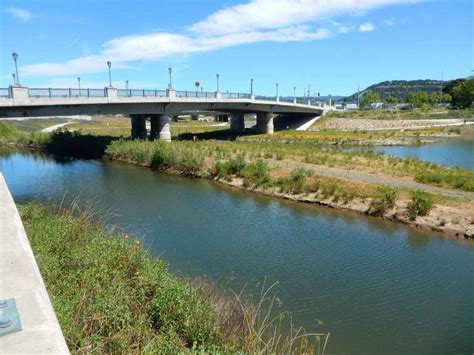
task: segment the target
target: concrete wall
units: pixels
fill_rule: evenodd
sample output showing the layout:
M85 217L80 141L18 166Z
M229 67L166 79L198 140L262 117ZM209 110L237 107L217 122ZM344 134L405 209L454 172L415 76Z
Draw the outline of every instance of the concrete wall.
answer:
M69 352L60 327L52 306L42 278L28 240L20 217L2 174L0 174L0 299L14 298L16 303L22 328L22 331L0 336L0 354L68 354Z

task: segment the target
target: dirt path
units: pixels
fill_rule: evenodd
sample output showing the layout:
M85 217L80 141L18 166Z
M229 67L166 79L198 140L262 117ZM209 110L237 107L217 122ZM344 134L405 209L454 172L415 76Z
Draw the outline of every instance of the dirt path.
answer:
M60 128L70 124L74 122L67 122L65 123L58 124L51 126L50 126L41 130L41 132L52 132Z
M446 195L444 196L463 198L474 200L474 192L465 191L446 188L429 185L410 180L403 179L380 174L369 174L338 168L317 165L294 161L267 159L267 161L271 166L291 168L292 169L299 168L303 168L314 171L316 175L328 177L338 178L372 184L385 184L401 188L418 189L426 191L435 194Z

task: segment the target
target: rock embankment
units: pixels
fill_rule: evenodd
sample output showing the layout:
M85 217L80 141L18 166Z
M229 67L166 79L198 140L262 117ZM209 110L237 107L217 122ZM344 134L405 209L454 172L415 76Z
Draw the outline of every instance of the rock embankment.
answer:
M460 126L465 124L463 119L441 119L419 120L384 120L372 119L334 118L330 118L313 126L312 130L330 129L333 130L348 131L361 130L359 131L394 130L417 129L423 129L439 127ZM474 124L474 122L467 122L467 124Z

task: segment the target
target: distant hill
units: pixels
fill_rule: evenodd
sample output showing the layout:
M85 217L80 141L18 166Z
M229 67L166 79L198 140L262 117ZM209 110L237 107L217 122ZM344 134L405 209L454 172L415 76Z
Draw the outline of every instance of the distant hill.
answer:
M397 98L399 102L405 102L407 94L421 91L429 93L438 93L441 89L448 85L451 81L431 80L413 80L409 81L403 80L385 81L372 85L361 91L361 92L367 90L378 92L382 98L389 96L393 96ZM349 100L356 97L357 93L353 94L345 99Z

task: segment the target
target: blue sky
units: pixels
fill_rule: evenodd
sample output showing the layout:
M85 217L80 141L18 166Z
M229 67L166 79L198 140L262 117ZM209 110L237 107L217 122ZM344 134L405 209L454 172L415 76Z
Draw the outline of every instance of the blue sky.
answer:
M26 1L2 0L0 11L0 87L6 87L12 83L11 74L14 70L11 52L19 52L20 82L26 86L76 87L79 75L83 87L105 87L108 82L106 60L112 60L113 85L121 88L128 79L132 88L166 88L168 81L168 66L173 67L173 86L178 89L193 90L195 81L200 81L205 91L215 91L215 74L220 73L221 91L249 92L250 78L254 78L254 92L274 96L276 81L281 95L292 95L295 85L300 96L309 84L313 93L345 95L355 92L359 83L361 88L383 80L440 79L443 71L445 79L469 76L473 67L473 2L469 0L422 1L400 0L255 0L248 1L164 0L76 0L32 0Z

